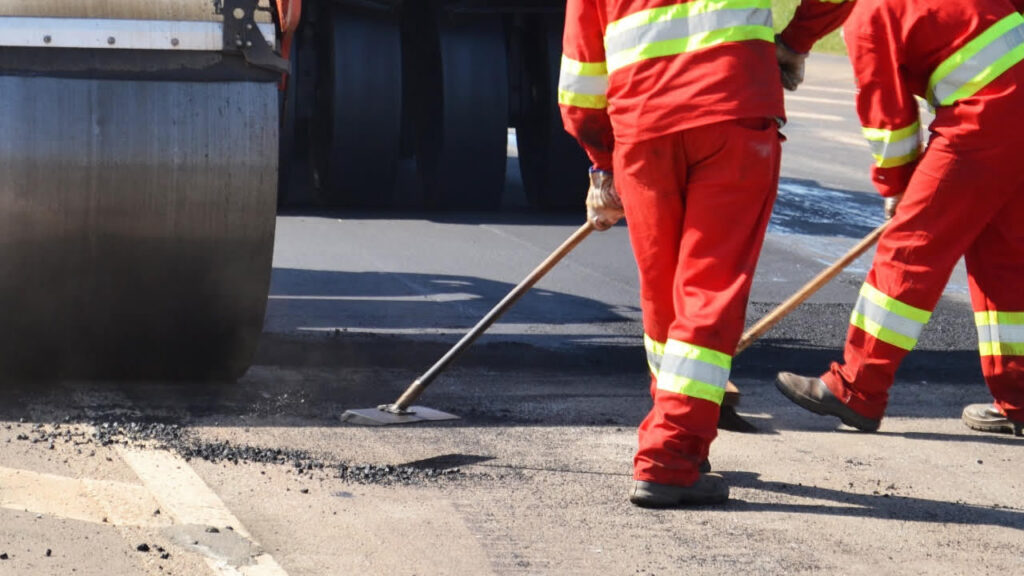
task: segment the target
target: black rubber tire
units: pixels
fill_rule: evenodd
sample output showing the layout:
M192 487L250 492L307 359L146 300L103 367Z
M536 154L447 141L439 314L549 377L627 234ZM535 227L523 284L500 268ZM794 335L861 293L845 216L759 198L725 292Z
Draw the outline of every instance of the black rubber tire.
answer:
M280 123L278 208L286 210L316 205L313 187L313 168L310 156L309 132L311 111L305 109L312 100L312 78L311 69L315 64L313 46L305 41L305 28L301 25L293 37L289 58L291 70L283 90L280 94Z
M520 170L526 197L531 206L548 210L583 210L588 182L587 172L590 162L578 143L564 130L557 101L558 80L561 57L561 43L564 14L546 14L537 16L525 30L523 45L523 84L520 120L516 128Z
M418 172L429 207L449 211L490 211L500 209L504 192L508 120L508 72L504 30L500 15L490 14L449 13L439 7L431 7L425 16L420 13L411 33L417 44L407 68L415 86L412 92L416 134L416 153Z
M322 31L321 69L317 94L317 121L314 129L320 204L365 208L391 208L394 200L401 142L402 96L402 53L399 19L391 13L336 7L326 12L326 30Z

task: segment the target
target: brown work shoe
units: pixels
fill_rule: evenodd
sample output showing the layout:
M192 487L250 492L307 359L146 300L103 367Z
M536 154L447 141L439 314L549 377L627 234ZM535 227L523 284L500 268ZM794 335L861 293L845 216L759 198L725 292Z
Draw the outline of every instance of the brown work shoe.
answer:
M689 505L719 504L725 502L729 496L729 488L722 476L714 473L707 473L700 476L695 484L691 486L681 486L655 483L635 480L629 496L630 502L637 506L647 508L665 508Z
M1024 436L1024 423L1010 420L995 404L972 404L965 407L962 414L962 420L966 426L975 430L987 432L1011 433L1017 436Z
M780 372L777 376L776 387L788 398L798 405L817 414L838 416L843 423L862 431L873 432L878 430L880 423L880 419L873 419L862 416L846 405L830 391L825 383L819 378L805 377L786 372Z

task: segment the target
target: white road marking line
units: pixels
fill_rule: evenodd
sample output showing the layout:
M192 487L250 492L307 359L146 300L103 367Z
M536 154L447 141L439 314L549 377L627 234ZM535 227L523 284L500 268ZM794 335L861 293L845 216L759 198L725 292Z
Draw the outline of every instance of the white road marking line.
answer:
M152 513L160 506L143 486L117 482L88 479L79 479L31 471L0 467L0 507L57 517L115 526L165 527L171 524L171 520Z
M822 114L803 112L787 111L786 115L788 119L792 119L797 118L802 119L819 120L841 122L845 120L843 117L836 115Z
M854 89L850 89L831 87L802 84L799 88L800 91L809 90L832 93L855 95L858 92Z
M324 301L364 301L403 302L407 301L416 302L428 301L445 303L449 302L464 301L480 299L480 295L464 293L440 293L438 294L422 294L399 296L372 296L368 295L348 296L304 295L269 295L269 300Z
M785 99L786 102L796 102L819 103L834 105L851 106L852 108L855 104L854 99L840 99L824 98L786 94Z
M184 459L165 451L118 447L118 451L123 460L129 465L160 504L162 509L171 515L178 523L211 526L221 528L231 526L235 533L258 545L240 521L198 475ZM253 558L255 565L233 566L218 560L207 558L207 564L217 574L231 576L288 576L285 571L268 553L262 553Z

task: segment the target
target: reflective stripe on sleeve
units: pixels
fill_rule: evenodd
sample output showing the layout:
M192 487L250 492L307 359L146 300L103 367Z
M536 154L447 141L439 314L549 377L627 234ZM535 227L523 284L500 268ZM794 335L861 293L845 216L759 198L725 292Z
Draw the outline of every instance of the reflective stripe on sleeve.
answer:
M903 165L914 161L919 157L921 145L920 123L916 120L913 124L896 130L862 127L863 133L868 142L877 166L884 168Z
M606 93L608 86L608 76L606 62L582 62L571 59L563 55L560 70L558 93L558 103L564 105L595 109L607 108L607 100Z
M975 321L978 329L979 351L981 356L1024 356L1024 312L981 311L975 313Z
M680 54L727 42L754 40L774 41L770 0L695 0L690 2L640 11L608 24L605 33L605 48L609 72L648 59Z
M731 356L717 351L670 339L666 343L660 369L657 374L657 389L698 398L721 404L731 368Z
M850 320L851 324L882 341L906 350L913 349L924 326L930 318L930 312L906 304L888 296L869 284L864 282Z
M932 107L947 106L972 95L1024 58L1024 17L1015 12L990 27L984 32L969 42L940 64L930 77L927 98Z

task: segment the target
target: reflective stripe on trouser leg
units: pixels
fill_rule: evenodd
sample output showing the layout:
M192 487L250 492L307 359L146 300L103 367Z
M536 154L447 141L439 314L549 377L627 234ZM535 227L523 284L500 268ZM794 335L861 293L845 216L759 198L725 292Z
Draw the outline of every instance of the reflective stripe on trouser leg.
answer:
M644 338L649 368L656 379L656 389L702 399L721 405L731 366L731 357L716 351L675 340L662 343L645 334Z
M1024 423L1024 312L1014 312L986 310L975 313L975 321L978 329L979 345L983 375L997 405L1011 418Z

